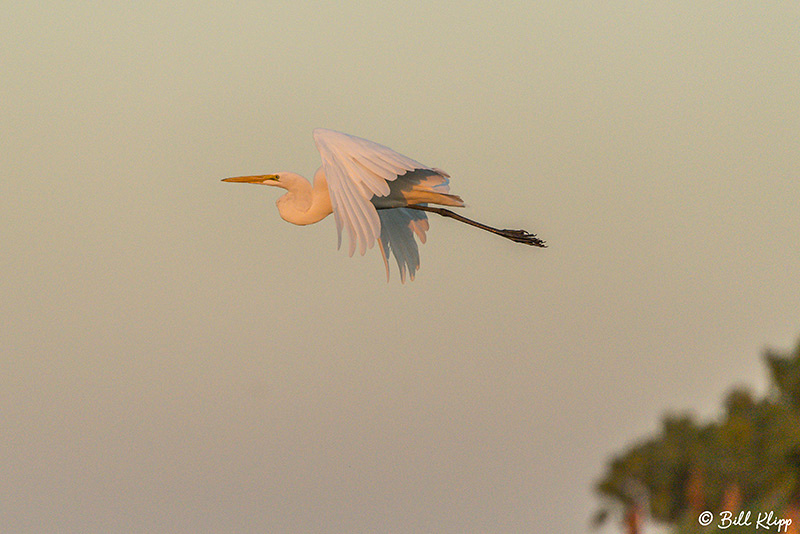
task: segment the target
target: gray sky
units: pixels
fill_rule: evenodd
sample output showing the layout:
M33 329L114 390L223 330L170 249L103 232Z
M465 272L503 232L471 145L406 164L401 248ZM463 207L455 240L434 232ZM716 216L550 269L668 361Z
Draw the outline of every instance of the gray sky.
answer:
M2 125L0 206L0 530L12 532L523 532L582 531L597 503L590 489L611 454L653 431L666 410L714 415L724 392L737 383L763 390L765 378L760 356L764 347L788 348L800 333L800 209L800 5L796 2L529 2L372 4L339 0L314 3L114 3L100 7L72 2L10 3L0 19L0 121ZM292 170L310 177L320 163L310 135L314 127L332 128L374 140L452 175L452 190L468 202L463 214L496 226L532 229L549 242L548 250L525 248L449 220L434 219L415 283L386 282L378 250L352 258L337 249L333 219L300 229L279 219L274 189L221 183L224 176Z

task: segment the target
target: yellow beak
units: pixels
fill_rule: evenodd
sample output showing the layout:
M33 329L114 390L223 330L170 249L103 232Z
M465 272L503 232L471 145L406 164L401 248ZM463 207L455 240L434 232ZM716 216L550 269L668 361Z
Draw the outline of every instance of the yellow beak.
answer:
M273 174L271 175L264 175L246 176L228 178L221 180L225 182L242 183L262 183L269 180L278 180L279 178L277 175Z

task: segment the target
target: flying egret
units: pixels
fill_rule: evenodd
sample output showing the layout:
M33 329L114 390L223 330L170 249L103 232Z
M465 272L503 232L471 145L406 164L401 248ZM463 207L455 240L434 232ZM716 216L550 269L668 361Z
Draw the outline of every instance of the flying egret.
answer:
M401 282L405 282L406 272L412 281L420 265L419 251L414 235L424 244L429 227L426 212L431 212L463 222L523 244L545 248L545 242L523 230L496 229L466 218L444 208L432 207L428 204L458 207L464 207L461 197L449 193L449 175L440 169L429 167L375 142L332 130L318 128L313 131L314 140L324 163L315 173L313 186L303 177L292 172L227 178L222 181L276 186L288 190L276 203L280 216L288 222L298 225L314 224L333 213L336 221L339 249L342 241L342 228L346 228L350 238L349 253L351 257L358 246L362 255L378 240L389 281L388 257L393 253L399 269Z

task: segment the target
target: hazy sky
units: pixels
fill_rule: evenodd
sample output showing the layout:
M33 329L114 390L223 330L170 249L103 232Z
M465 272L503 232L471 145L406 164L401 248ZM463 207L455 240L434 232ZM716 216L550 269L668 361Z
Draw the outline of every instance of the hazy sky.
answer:
M610 455L656 429L664 412L690 410L712 418L726 390L739 383L764 391L763 348L789 348L800 333L800 38L800 2L408 2L396 4L344 1L290 2L7 3L0 19L0 422L0 529L4 532L582 532L598 502L591 490ZM416 282L387 284L379 251L352 258L337 249L333 219L303 229L281 221L274 206L278 190L219 182L226 176L291 170L310 176L320 163L310 135L314 127L332 128L375 140L452 175L452 191L467 200L465 215L497 226L534 230L551 245L545 250L523 247L449 220L433 219Z

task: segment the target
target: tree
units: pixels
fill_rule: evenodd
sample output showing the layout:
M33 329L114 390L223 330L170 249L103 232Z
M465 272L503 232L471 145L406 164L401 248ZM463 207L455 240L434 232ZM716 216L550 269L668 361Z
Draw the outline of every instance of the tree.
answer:
M613 457L605 474L596 485L596 491L614 506L628 512L643 501L632 495L630 487L639 486L647 496L649 512L654 519L675 525L681 532L695 532L700 509L736 512L732 508L782 507L792 512L800 511L800 340L795 349L785 355L767 350L764 357L770 373L770 392L765 398L757 399L746 389L740 387L730 390L724 402L724 413L719 421L698 425L690 414L664 417L658 434ZM610 510L608 506L598 514L599 523L610 516Z

